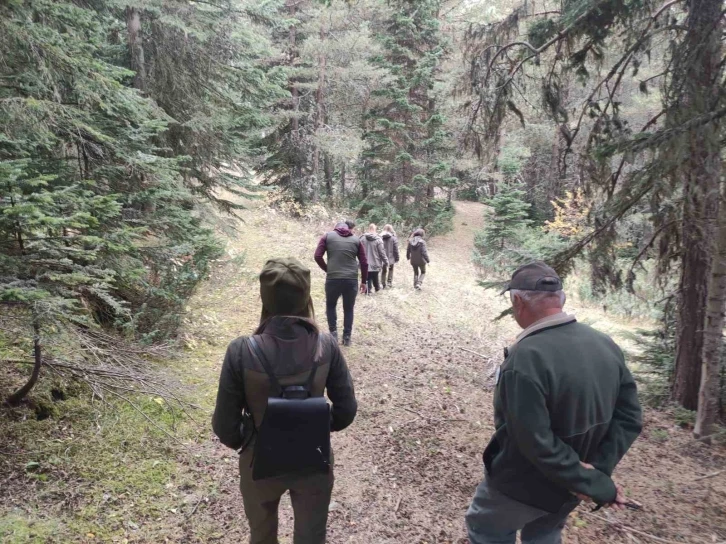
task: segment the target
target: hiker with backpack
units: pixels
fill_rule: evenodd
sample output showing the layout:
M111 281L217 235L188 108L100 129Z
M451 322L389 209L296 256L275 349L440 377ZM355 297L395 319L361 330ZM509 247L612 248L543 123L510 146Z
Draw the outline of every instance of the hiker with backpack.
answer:
M389 261L382 238L377 232L377 226L371 222L368 229L368 232L360 237L361 243L365 249L368 265L368 272L367 291L370 295L374 286L377 293L381 288L379 275L382 269L386 269L389 265Z
M425 233L424 229L419 227L413 233L408 243L407 254L407 258L412 266L414 273L414 289L421 290L423 282L425 278L427 265L430 263L426 242L424 239Z
M336 340L338 339L337 326L337 302L342 296L344 316L343 345L348 347L351 342L355 303L359 289L358 284L358 267L360 267L361 275L360 293L367 292L368 263L365 248L358 237L353 234L354 222L349 220L336 223L334 230L322 235L314 254L314 259L321 269L327 273L325 287L327 320L330 332ZM327 264L324 257L327 252L328 259Z
M281 496L289 490L294 516L294 544L321 544L325 543L328 512L334 480L330 432L342 430L351 424L356 414L357 406L352 379L338 344L329 335L321 333L315 321L310 289L310 271L297 260L290 258L269 260L260 274L262 309L260 324L252 336L238 338L229 345L223 362L213 420L213 430L224 445L239 450L240 487L246 516L250 525L250 544L278 544L278 507ZM328 406L324 393L333 404Z
M392 288L393 276L394 268L395 264L399 262L399 246L397 237L392 225L388 224L384 226L384 230L381 236L388 260L388 266L383 266L381 274L381 280L382 288Z

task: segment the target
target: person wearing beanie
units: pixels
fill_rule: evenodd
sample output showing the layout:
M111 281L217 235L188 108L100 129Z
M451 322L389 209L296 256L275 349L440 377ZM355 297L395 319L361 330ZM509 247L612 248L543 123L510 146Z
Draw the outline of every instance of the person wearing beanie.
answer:
M287 386L309 385L311 397L321 397L326 393L331 405L330 431L340 431L351 424L357 412L357 404L351 375L338 344L328 335L320 332L315 322L311 291L310 270L295 258L269 260L260 273L260 294L262 306L260 323L251 338L241 337L231 342L227 349L222 366L212 426L221 443L239 451L240 486L245 513L249 523L251 544L278 544L278 507L281 496L289 490L295 519L294 544L321 544L325 543L328 511L334 481L332 455L328 473L293 474L263 479L253 479L255 442L266 412L269 397L278 394L273 390L273 382L264 365L268 366L277 383ZM252 342L262 352L264 362L251 349Z

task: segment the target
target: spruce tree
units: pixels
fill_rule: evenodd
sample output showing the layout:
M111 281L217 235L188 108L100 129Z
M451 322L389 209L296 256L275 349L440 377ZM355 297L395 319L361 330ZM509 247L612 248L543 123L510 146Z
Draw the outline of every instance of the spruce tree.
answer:
M528 217L531 205L525 201L526 193L520 184L512 182L499 183L497 193L485 201L491 206L492 212L485 230L485 242L493 248L504 249L506 244L515 240L518 230L530 224L531 220Z
M487 217L485 228L477 236L475 243L479 264L496 273L506 273L511 266L523 259L516 253L522 241L524 229L532 222L529 216L531 205L525 201L526 194L521 183L510 181L502 181L497 186L497 192L484 201L490 206L490 212Z
M478 148L497 138L509 110L524 122L516 87L536 79L542 89L542 101L552 121L557 123L565 143L557 148L564 161L575 151L586 193L594 199L590 231L552 262L561 274L569 271L575 257L587 250L596 288L622 286L622 271L614 256L619 239L617 226L633 212L648 213L653 225L653 235L628 268L630 276L643 256L653 255L660 277L677 267L681 279L678 292L677 358L672 382L674 399L689 410L697 407L699 383L711 392L719 363L714 333L720 327L717 306L726 304L726 293L713 266L721 214L726 214L720 195L726 104L724 84L723 3L718 0L664 3L581 0L564 3L561 10L537 12L533 3L524 2L499 23L472 28L467 37L471 70L468 79L474 94L471 141ZM636 88L645 93L660 85L662 103L635 126L626 117L623 102ZM574 104L566 98L565 82L575 75L585 88ZM704 361L709 369L708 385L699 378ZM528 21L528 37L521 39L520 22ZM652 62L653 75L645 78L640 72ZM706 329L711 337L708 348L703 342ZM702 405L714 406L711 398Z
M392 83L374 92L377 102L371 109L364 137L369 145L364 153L363 190L364 203L361 211L368 212L387 203L394 203L399 214L413 223L427 225L441 210L432 204L437 188L450 188L456 180L449 175L451 150L446 145L447 136L443 129L444 119L438 107L434 88L436 75L446 46L441 34L438 18L441 2L437 0L395 0L390 16L379 36L384 52L373 61L392 74Z

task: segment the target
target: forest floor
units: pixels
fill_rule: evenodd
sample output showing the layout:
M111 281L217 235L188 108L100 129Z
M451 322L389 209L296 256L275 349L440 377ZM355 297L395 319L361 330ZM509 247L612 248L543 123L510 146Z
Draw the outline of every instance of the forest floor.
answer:
M474 235L483 225L483 206L458 201L453 232L430 240L431 264L422 293L413 290L411 269L403 259L395 270L394 289L358 299L352 348L344 348L359 400L359 415L351 427L334 435L336 481L329 523L330 544L466 543L463 516L482 473L481 453L493 430L492 401L493 370L518 330L512 320L492 321L506 306L506 299L479 287L471 256ZM238 487L237 455L214 439L209 425L223 353L230 340L255 328L260 310L257 274L268 257L296 256L313 270L313 295L318 318L324 326L324 276L311 257L319 236L329 228L334 218L298 221L262 206L241 213L245 223L227 220L222 230L229 234L228 252L187 306L182 337L186 353L167 364L199 405L195 419L178 425L182 445L171 444L128 408L91 418L78 415L79 407L61 409L63 427L43 422L19 422L3 436L18 439L24 424L53 438L21 441L25 449L41 448L35 455L0 457L0 539L4 542L244 542L248 534ZM692 440L690 432L677 426L669 414L647 410L643 434L616 471L615 477L644 508L640 511L590 513L583 505L568 520L565 543L726 542L726 472L702 479L726 467L725 453ZM642 325L575 303L567 305L580 319L614 336L627 349L637 349L628 333ZM280 515L280 542L292 544L292 515L288 499L283 499Z

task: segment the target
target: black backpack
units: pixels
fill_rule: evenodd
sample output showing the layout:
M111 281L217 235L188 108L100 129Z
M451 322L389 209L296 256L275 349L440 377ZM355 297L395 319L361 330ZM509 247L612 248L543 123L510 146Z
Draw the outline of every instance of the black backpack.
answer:
M305 385L281 386L268 361L254 337L248 337L248 344L268 375L274 395L269 396L264 418L258 430L253 459L253 480L258 480L289 475L304 475L330 472L330 433L331 421L330 408L324 396L312 398L311 393L320 360L315 360L308 379Z

